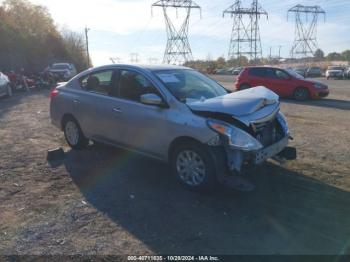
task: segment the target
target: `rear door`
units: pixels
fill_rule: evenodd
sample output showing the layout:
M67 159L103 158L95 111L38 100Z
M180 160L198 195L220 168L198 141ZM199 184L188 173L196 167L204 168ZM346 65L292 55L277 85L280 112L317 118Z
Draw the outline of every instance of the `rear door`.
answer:
M80 79L79 82L83 91L73 102L75 107L79 108L79 122L81 124L83 131L89 138L109 142L115 142L114 139L120 137L121 128L119 128L120 114L114 97L116 93L116 86L118 75L118 71L113 69L96 71Z

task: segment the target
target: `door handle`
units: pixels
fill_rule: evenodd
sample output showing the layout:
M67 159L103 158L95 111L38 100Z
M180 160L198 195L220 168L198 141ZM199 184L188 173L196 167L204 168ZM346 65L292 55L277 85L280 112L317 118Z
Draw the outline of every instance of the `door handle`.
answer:
M113 108L113 112L118 113L122 113L122 110L119 108Z

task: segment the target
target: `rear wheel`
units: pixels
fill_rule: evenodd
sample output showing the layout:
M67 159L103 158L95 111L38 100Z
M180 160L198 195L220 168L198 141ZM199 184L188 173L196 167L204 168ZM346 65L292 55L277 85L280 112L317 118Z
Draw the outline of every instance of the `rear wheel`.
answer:
M241 92L242 90L246 90L251 88L251 86L247 84L242 84L240 87Z
M305 101L309 99L310 95L308 89L304 88L297 88L294 93L294 96L295 100L300 101Z
M71 117L67 117L64 122L63 127L65 137L67 142L71 148L79 150L82 149L86 148L89 142L89 141L84 135L79 125L75 119Z
M206 191L210 190L214 188L218 185L215 162L207 147L198 143L192 142L187 143L179 144L174 150L171 156L171 163L173 172L176 176L180 183L186 187L191 190L200 191Z

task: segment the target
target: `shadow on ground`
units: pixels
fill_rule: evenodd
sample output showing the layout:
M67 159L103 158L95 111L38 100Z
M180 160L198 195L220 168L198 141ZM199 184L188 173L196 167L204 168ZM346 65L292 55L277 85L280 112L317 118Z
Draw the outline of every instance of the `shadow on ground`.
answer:
M242 193L226 190L221 190L209 195L203 195L187 191L177 184L175 178L170 176L168 166L127 152L102 146L92 146L88 151L69 151L63 163L77 186L92 205L145 244L156 253L167 254L332 254L349 253L350 237L350 193L313 180L269 163L251 176L257 184L257 191L249 193Z
M344 110L350 110L350 101L345 100L329 99L310 100L308 101L302 102L290 99L281 99L282 102L289 104L296 104L309 106L320 107L337 109Z

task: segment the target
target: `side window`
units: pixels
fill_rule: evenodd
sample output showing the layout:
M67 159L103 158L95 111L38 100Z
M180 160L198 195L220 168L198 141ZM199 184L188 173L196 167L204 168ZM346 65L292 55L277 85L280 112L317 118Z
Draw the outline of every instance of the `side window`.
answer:
M266 77L269 78L275 79L277 78L276 74L276 70L275 69L267 68L266 71Z
M276 77L279 79L285 80L289 78L289 75L283 71L279 70L276 70Z
M119 93L121 98L134 101L140 102L140 99L142 95L150 93L154 93L159 95L159 94L158 90L154 87L150 81L148 80L142 75L136 72L127 70L121 70L120 72L119 83Z
M251 76L260 77L266 77L266 70L263 68L251 68L249 71L249 75Z
M94 73L84 77L80 80L81 87L85 90L89 92L101 94L106 95L113 95L113 87L112 82L113 74L114 70L108 70L100 72Z

